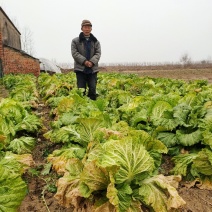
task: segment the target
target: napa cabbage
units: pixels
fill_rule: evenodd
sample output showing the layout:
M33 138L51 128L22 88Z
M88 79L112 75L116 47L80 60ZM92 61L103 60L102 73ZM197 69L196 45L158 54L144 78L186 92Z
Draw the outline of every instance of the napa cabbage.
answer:
M24 198L27 194L27 186L26 182L22 179L21 175L26 172L26 170L34 164L34 161L32 160L32 156L28 154L18 155L14 154L10 152L6 152L2 153L1 151L0 164L0 211L7 211L16 212L17 210Z

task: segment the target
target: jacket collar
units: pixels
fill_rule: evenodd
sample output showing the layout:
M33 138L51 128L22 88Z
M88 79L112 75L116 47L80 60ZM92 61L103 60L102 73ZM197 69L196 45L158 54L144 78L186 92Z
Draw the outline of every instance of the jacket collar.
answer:
M85 38L83 32L81 32L79 36L79 41L81 42L85 40ZM91 32L90 35L90 40L94 42L98 41L97 40L96 36L95 38L94 36Z

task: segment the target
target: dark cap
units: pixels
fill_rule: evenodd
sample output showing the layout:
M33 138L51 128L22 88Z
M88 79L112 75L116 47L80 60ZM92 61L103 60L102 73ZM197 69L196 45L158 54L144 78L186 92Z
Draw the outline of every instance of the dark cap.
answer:
M92 28L92 25L90 21L88 20L83 20L81 26L82 27L88 25L86 26L91 26Z

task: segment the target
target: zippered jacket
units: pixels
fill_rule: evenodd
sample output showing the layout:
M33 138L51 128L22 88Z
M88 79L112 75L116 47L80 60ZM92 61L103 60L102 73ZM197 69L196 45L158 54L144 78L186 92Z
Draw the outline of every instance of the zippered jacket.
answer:
M84 36L82 32L81 32L79 36L73 39L71 45L71 50L72 56L74 59L74 71L82 71L82 73L85 69L85 67L84 63L87 59L86 58L86 49L85 42L86 38ZM92 68L93 73L98 72L98 63L100 59L101 55L101 46L99 41L92 35L94 34L90 34L90 38L89 38L91 42L90 51L90 57L89 61L90 61L94 64Z

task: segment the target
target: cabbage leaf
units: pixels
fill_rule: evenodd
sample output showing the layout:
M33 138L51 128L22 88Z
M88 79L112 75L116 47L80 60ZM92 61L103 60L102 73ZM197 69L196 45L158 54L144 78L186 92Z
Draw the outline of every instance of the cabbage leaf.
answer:
M143 180L140 185L139 192L140 200L143 202L155 211L166 212L170 210L171 209L176 209L186 204L186 203L179 195L176 189L178 187L178 183L182 180L181 179L180 175L176 176L169 176L157 175L147 179Z
M197 156L193 161L193 168L195 168L198 172L208 176L212 176L212 151L206 148L202 149L198 154Z
M19 138L17 138L11 141L9 147L8 145L8 149L12 151L14 153L20 154L31 153L31 152L34 147L36 142L35 143L35 138L31 137L27 137L23 136Z
M141 175L147 172L147 173L151 173L155 167L154 166L154 161L145 148L145 147L137 142L131 141L133 140L129 139L124 138L126 139L114 141L116 140L113 140L109 141L103 144L103 149L104 153L102 156L100 164L104 167L114 166L115 165L121 167L118 171L115 176L115 182L118 184L126 182L129 183L133 180L137 178L141 177Z
M16 212L22 201L27 193L27 188L26 184L22 179L20 175L20 174L15 173L11 173L11 171L3 166L4 165L0 164L0 211L5 211Z

